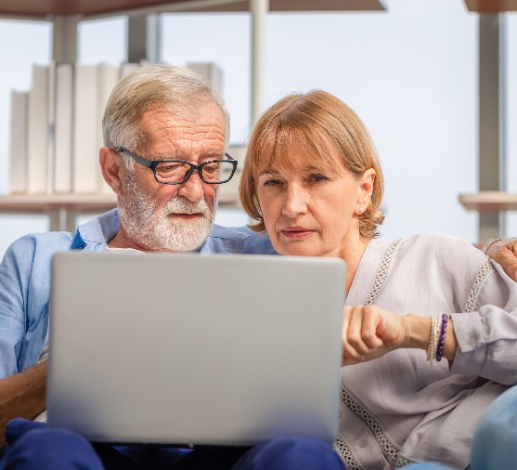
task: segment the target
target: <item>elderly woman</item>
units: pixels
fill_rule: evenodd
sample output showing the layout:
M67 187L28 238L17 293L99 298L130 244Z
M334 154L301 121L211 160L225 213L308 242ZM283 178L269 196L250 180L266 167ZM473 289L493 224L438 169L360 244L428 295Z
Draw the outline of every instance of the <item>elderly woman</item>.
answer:
M256 126L250 141L241 184L241 199L246 212L259 223L251 227L257 231L266 231L276 251L281 255L330 256L342 258L348 266L343 331L343 358L339 436L335 447L349 469L390 469L421 461L436 460L457 468L466 468L470 461L470 448L476 426L484 410L510 386L517 382L517 286L497 264L463 240L440 234L416 235L405 240L387 241L378 239L378 227L385 217L380 209L383 193L383 177L374 145L363 123L351 109L337 98L322 91L285 97L265 113Z

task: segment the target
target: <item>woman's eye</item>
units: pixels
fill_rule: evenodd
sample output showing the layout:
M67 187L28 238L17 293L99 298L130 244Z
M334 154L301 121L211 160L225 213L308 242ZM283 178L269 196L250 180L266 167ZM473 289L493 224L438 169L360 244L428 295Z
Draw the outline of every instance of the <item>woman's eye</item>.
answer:
M265 185L263 186L275 186L281 184L281 182L279 180L271 179L270 180L266 180L263 184Z
M318 174L311 175L310 180L310 181L314 182L318 182L327 181L330 179L324 175L319 174Z

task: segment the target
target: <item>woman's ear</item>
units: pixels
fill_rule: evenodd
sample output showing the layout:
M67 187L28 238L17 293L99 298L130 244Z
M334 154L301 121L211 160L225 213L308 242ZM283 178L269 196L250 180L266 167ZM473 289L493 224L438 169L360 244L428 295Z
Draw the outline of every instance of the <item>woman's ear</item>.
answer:
M125 180L125 165L119 153L107 147L102 147L99 152L99 162L104 179L116 194L121 194L123 183Z
M356 212L360 215L365 212L368 207L370 203L371 197L373 190L376 173L374 169L370 168L363 173L360 178L359 183L359 194Z

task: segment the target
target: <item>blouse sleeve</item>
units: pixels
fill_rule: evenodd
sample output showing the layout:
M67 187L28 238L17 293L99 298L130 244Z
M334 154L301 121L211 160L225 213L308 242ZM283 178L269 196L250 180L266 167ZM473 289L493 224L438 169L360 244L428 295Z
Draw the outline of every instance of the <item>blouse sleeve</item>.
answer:
M458 343L458 348L455 359L451 368L451 373L456 374L475 375L507 385L517 384L517 283L510 279L499 264L492 262L493 270L488 264L481 267L467 303L467 312L451 314L451 318ZM483 269L490 271L483 275Z

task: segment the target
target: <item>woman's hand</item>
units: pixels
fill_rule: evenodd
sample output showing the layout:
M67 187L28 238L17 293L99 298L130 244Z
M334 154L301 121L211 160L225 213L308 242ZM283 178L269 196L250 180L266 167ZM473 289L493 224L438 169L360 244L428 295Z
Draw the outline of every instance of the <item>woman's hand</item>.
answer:
M388 311L379 308L375 306L355 306L353 307L345 307L344 313L342 334L343 344L343 365L347 365L354 364L366 361L379 357L401 345L405 338L405 333L402 318Z

